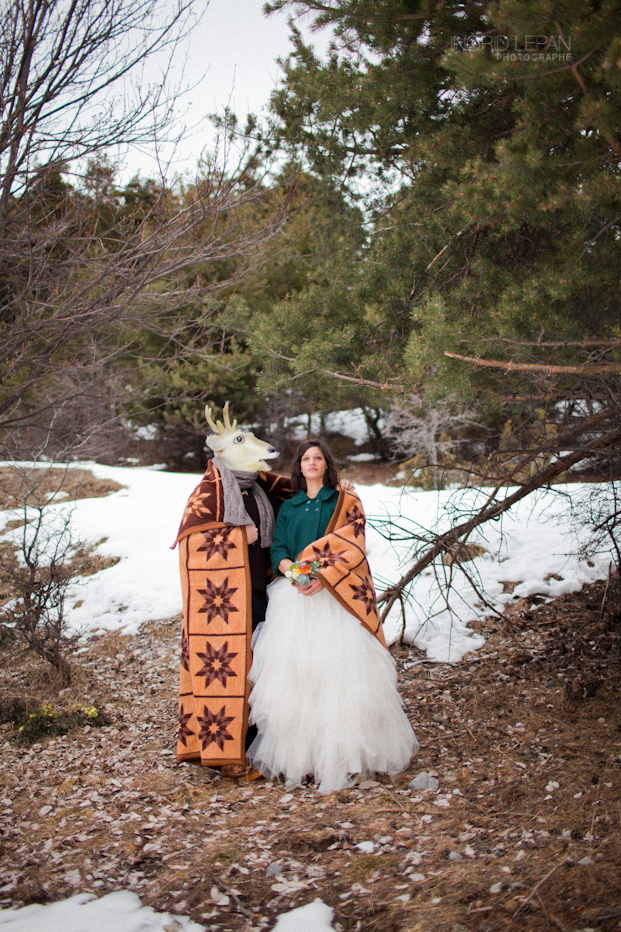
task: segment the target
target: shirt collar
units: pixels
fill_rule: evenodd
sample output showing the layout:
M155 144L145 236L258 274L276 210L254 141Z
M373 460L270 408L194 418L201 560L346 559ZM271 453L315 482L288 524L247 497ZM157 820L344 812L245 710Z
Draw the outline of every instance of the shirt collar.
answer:
M310 501L326 501L330 499L335 495L338 495L338 490L328 486L323 486L315 498ZM289 501L294 505L300 505L306 503L308 500L307 492L301 489Z

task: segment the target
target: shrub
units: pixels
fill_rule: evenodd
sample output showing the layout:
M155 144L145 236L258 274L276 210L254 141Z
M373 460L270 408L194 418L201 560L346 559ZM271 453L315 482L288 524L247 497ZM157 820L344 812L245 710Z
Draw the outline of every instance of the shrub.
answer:
M51 704L33 705L19 698L0 700L0 724L13 724L15 740L22 744L30 744L48 737L64 735L71 729L78 726L87 727L99 727L110 725L112 721L108 715L94 706L87 707L75 706L72 710L54 709Z

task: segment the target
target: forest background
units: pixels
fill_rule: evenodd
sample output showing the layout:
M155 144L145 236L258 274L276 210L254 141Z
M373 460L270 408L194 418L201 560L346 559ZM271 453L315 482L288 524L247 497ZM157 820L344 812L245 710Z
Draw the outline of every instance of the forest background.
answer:
M5 456L93 456L118 461L137 434L166 442L170 466L198 469L204 464L202 402L230 402L237 417L286 448L291 417L363 406L378 457L404 457L425 470L421 482L442 485L438 467L464 466L467 472L497 473L519 454L550 456L588 444L617 425L621 344L619 280L619 197L621 42L615 3L422 4L417 2L278 0L265 8L311 16L313 28L330 27L333 38L328 58L318 59L291 20L293 46L265 121L241 125L230 111L214 118L221 132L212 152L203 156L195 182L168 186L164 176L118 184L110 153L114 141L154 146L173 133L170 86L137 87L132 100L121 80L156 48L177 48L192 9L146 0L139 8L107 3L41 4L18 1L2 15L3 99L0 281L2 290L0 419ZM609 448L588 466L609 474L615 457Z

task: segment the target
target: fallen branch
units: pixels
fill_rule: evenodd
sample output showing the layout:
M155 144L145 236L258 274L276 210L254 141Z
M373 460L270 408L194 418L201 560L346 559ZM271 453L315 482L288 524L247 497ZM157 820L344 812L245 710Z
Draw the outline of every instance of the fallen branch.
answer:
M541 886L561 867L569 863L566 857L560 862L558 863L536 884L527 898L521 898L520 905L516 913L521 911L525 907L526 907L537 893Z
M487 600L475 582L472 575L464 568L463 562L458 563L460 569L472 587L480 602L500 619L504 619L503 614L496 609L492 603ZM404 630L405 628L405 622L404 624Z
M608 576L603 597L600 613L600 623L602 621L608 591L611 579L613 562L610 560Z

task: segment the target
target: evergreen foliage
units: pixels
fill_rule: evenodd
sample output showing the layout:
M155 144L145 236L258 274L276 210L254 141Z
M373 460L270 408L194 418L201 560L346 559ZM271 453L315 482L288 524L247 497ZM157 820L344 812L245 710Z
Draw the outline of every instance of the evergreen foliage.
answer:
M318 403L329 392L327 373L442 395L483 396L493 405L522 398L538 401L610 396L617 391L621 366L621 299L619 291L621 216L621 8L616 0L598 3L575 0L553 4L513 0L489 7L480 2L433 4L411 0L378 3L373 0L277 0L265 8L310 13L317 28L328 24L335 34L329 59L320 62L293 25L294 53L285 65L284 84L272 97L272 123L261 141L299 159L311 175L365 209L366 227L350 214L355 230L312 275L307 286L268 313L255 317L251 346L265 354L260 385L268 390L295 378ZM447 358L446 353L495 361L505 368L486 367ZM364 388L341 379L341 390L357 400ZM508 363L542 366L541 371L508 371ZM560 365L570 371L554 372L548 367Z

